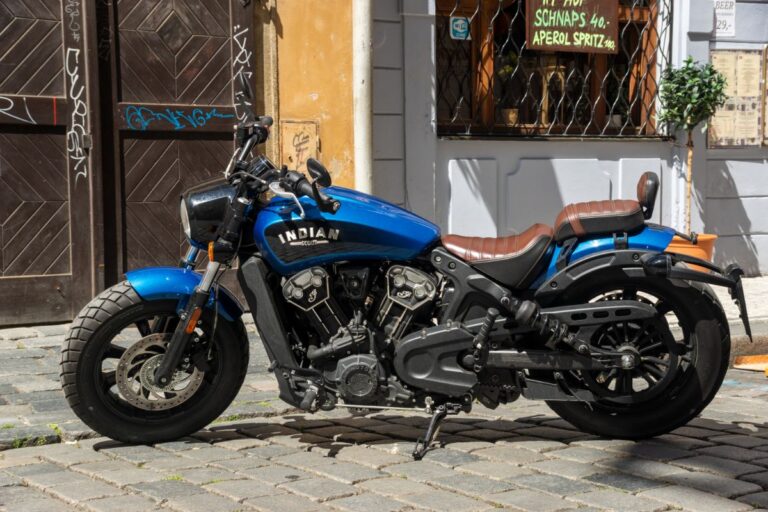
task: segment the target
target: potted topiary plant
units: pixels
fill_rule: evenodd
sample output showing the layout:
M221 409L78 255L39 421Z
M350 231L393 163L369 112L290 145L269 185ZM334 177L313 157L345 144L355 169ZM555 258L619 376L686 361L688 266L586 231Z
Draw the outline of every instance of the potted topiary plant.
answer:
M677 130L684 130L687 135L687 156L685 218L685 231L690 233L691 227L692 177L693 155L693 130L701 123L706 130L707 123L719 107L723 106L727 98L725 93L726 78L709 63L701 64L695 62L692 57L688 57L680 68L668 68L663 71L660 87L661 111L658 121L670 123ZM676 252L686 252L700 257L706 255L706 259L711 259L716 236L702 234L695 238L699 247L690 247L691 243L677 237L672 243L679 245ZM689 245L687 249L682 245Z

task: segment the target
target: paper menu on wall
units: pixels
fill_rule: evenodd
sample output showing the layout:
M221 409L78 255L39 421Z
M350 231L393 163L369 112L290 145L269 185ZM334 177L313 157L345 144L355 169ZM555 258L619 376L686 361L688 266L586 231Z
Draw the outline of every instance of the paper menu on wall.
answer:
M763 132L762 125L762 94L763 52L759 50L712 50L711 55L712 65L727 79L726 94L728 98L726 103L710 120L708 134L708 146L712 148L758 146L762 143Z
M762 52L759 53L755 52L739 52L736 61L736 96L743 97L760 97L761 71Z

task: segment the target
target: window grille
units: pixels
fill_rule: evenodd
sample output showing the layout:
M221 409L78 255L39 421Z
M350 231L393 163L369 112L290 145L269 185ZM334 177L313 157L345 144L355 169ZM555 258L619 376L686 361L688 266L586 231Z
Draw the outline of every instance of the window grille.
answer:
M664 127L657 124L659 87L658 82L662 70L670 63L672 0L616 0L619 5L618 52L614 54L580 53L531 50L526 43L526 0L437 0L436 35L437 70L436 85L438 136L536 137L660 137L665 135ZM452 39L450 31L451 17L466 17L469 23L469 40Z

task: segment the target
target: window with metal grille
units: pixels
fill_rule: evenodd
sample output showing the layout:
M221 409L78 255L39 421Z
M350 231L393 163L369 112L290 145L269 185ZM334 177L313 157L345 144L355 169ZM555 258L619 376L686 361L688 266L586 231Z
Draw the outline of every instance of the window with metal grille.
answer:
M665 129L656 122L658 106L658 80L663 69L670 63L672 0L617 0L619 17L618 52L614 54L582 53L531 50L526 41L526 0L437 0L436 32L437 74L436 79L438 135L508 137L662 137ZM451 17L468 19L467 39L451 38Z

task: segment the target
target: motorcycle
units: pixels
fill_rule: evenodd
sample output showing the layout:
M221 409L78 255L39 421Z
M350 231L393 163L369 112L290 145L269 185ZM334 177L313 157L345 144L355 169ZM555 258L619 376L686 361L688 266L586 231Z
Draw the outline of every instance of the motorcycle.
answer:
M329 170L312 158L306 163L311 178L250 152L268 139L272 118L256 116L250 108L250 87L243 80L236 100L246 116L236 127L236 150L223 178L184 192L179 211L190 250L178 266L129 270L124 281L100 293L74 319L62 351L61 380L69 404L82 421L101 434L127 443L152 443L176 439L201 429L219 416L235 398L248 369L248 340L238 299L218 281L225 270L238 261L237 277L267 353L282 401L307 412L345 407L355 410L421 410L433 416L423 438L418 439L412 456L420 460L433 441L445 416L469 411L477 401L490 410L518 399L544 400L555 413L584 432L613 438L638 439L664 434L688 422L703 410L720 387L729 362L730 338L728 321L710 285L728 287L750 334L739 266L722 269L709 262L666 251L675 234L695 243L695 237L650 222L660 181L654 173L644 173L637 186L637 200L596 201L566 205L552 227L539 223L516 235L493 238L441 235L439 227L401 208L366 194L332 185ZM200 256L208 259L203 273L194 270Z

